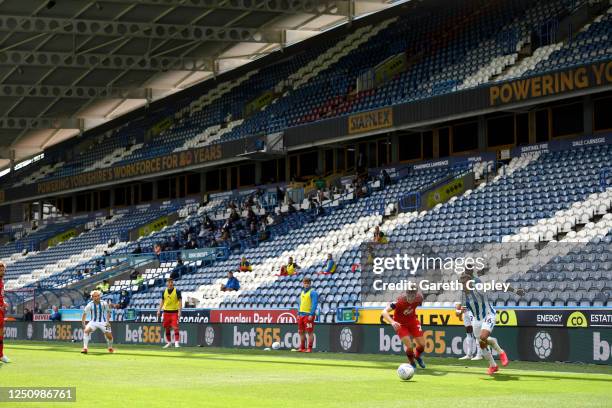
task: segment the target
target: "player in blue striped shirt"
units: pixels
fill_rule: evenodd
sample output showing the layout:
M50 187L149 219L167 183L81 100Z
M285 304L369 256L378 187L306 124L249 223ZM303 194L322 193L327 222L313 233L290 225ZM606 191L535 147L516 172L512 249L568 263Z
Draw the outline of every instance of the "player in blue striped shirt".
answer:
M474 277L467 273L463 273L459 279L463 286L462 303L462 310L465 316L469 310L473 317L472 323L474 336L478 339L482 355L489 361L488 375L492 375L500 369L494 359L488 346L493 347L498 353L503 366L507 366L509 361L506 354L499 344L496 338L490 336L494 328L496 321L496 312L494 306L489 300L485 292L475 289L469 290L467 284L470 280L480 284L480 278Z
M110 322L111 318L111 309L108 303L101 299L101 292L95 289L91 294L92 300L88 303L83 312L82 319L82 323L84 330L83 340L84 344L82 352L80 353L87 354L88 350L88 344L92 334L95 330L99 329L104 333L107 343L109 353L113 353L113 339ZM89 315L90 319L86 324L86 320Z

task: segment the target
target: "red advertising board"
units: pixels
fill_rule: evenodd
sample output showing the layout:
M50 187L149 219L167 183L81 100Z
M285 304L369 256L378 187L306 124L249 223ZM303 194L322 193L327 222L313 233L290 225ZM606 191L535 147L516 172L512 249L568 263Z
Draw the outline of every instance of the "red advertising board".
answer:
M275 324L295 324L297 321L297 311L294 309L265 309L261 310L210 310L210 323L236 323Z

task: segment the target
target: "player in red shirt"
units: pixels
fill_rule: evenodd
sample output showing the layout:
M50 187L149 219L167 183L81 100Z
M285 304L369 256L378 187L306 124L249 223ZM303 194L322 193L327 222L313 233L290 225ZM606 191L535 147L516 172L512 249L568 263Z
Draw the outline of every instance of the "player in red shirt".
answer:
M6 306L4 299L4 285L3 280L5 272L5 265L0 261L0 361L8 364L9 360L3 353L4 324Z
M416 368L417 362L421 368L427 367L420 356L424 353L425 341L420 322L416 314L417 307L421 305L423 301L423 296L415 289L413 290L407 290L405 294L401 295L382 312L383 320L392 325L394 330L406 347L406 354L411 365ZM409 337L413 338L416 344L416 350L413 352L412 343ZM394 310L393 318L389 313Z

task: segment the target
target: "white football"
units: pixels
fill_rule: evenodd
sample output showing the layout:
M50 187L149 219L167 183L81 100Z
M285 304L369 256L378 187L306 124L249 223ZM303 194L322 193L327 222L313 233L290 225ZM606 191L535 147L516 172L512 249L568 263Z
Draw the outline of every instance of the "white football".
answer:
M280 349L281 346L279 342L273 342L272 345L272 349L276 350Z
M397 375L398 373L399 378L405 381L410 380L414 375L415 371L413 367L409 364L405 363L399 366L397 370Z

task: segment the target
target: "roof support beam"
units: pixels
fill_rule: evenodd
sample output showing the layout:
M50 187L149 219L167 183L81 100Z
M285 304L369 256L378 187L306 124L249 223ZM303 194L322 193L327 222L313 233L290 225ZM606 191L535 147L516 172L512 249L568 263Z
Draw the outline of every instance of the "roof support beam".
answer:
M135 88L109 87L79 86L67 86L45 85L40 84L36 85L27 85L5 84L0 86L0 97L10 96L15 97L47 97L54 98L58 97L65 98L116 98L139 99L147 99L151 94L156 92L163 93L170 90L166 89Z
M333 14L328 11L324 13L325 10L329 8L329 5L334 3L333 1L319 0L223 0L104 0L104 2L109 2L125 4L145 5L197 7L200 8L256 11L273 12L291 14L300 13L323 14Z
M55 118L43 117L39 118L33 117L0 117L0 128L5 129L19 129L17 130L26 129L83 129L84 125L84 119L80 118Z
M10 51L0 53L0 65L11 66L23 65L47 67L68 67L89 68L96 67L112 69L139 69L157 71L175 70L192 71L203 71L202 64L206 63L207 70L212 70L212 63L202 58L183 57L179 58L173 57L149 57L142 55L113 55L89 53L76 55L71 53L38 51Z
M0 15L0 29L17 32L36 33L50 33L59 34L104 36L130 38L148 38L164 40L171 39L189 41L193 40L204 41L247 42L277 42L280 37L280 30L262 30L255 28L233 27L218 27L172 24L109 21L81 19L56 18L10 15Z

